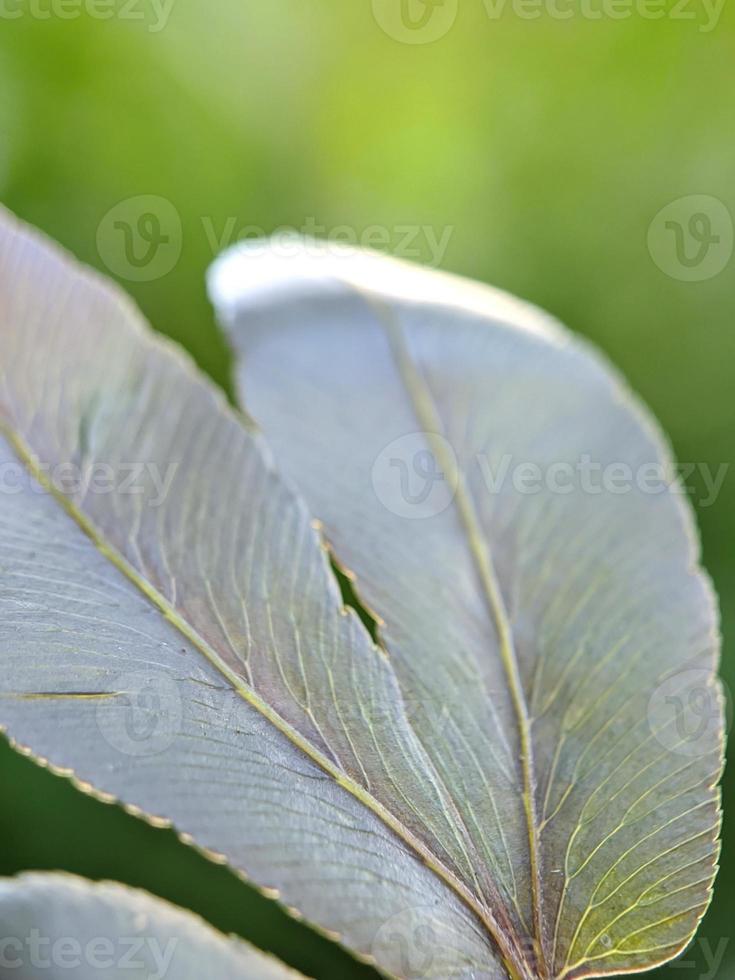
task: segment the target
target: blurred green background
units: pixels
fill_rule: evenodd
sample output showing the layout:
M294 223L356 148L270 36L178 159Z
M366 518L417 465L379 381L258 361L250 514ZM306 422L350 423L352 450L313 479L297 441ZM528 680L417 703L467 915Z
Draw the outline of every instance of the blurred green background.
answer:
M348 228L358 236L371 226L383 227L390 247L401 245L402 226L425 228L448 245L440 260L445 268L495 283L547 308L609 353L662 421L681 460L718 466L733 461L735 260L727 233L727 210L691 195L708 195L735 215L735 136L732 113L735 13L726 7L715 26L701 0L652 20L634 3L625 17L586 16L575 2L564 20L542 8L533 20L516 15L509 5L494 19L480 0L460 0L451 29L435 41L396 26L399 0L218 0L214 3L174 0L167 19L148 0L137 0L133 16L105 19L45 0L5 0L0 15L0 200L98 268L115 273L156 327L180 341L218 382L228 384L228 358L205 297L204 272L221 238L246 226ZM60 868L137 884L199 911L221 928L240 933L313 976L343 978L376 975L307 930L232 876L163 832L85 797L1 743L0 874L31 868ZM171 270L148 281L129 281L124 264L110 257L104 219L112 207L143 194L170 200L182 229L161 227L179 258ZM723 676L735 684L735 513L731 472L713 505L702 506L703 488L694 481L705 559L721 597L725 642ZM685 962L654 975L715 980L710 960L728 946L717 979L735 974L732 907L735 893L735 820L725 820L723 861L714 904ZM660 212L666 205L685 236L687 262L669 245ZM421 231L411 245L431 260L431 238ZM735 773L725 780L725 806L735 810ZM721 240L701 245L702 227ZM695 211L711 223L688 225Z

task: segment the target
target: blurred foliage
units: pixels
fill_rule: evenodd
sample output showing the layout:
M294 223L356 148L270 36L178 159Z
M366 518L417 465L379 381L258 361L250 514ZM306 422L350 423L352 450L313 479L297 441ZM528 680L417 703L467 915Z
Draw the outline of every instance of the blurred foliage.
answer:
M204 270L213 257L212 237L227 228L320 225L328 229L384 226L395 243L400 225L426 226L450 236L443 267L494 283L542 305L605 350L660 418L681 460L716 465L733 461L734 258L719 275L702 282L683 282L665 275L650 258L646 243L650 220L670 201L692 194L713 195L735 213L735 141L731 100L735 17L726 6L715 29L705 33L697 19L583 17L522 19L509 10L493 21L480 0L460 0L457 22L442 40L420 45L401 44L380 30L367 0L349 4L314 0L219 0L215 5L175 0L169 21L155 33L150 20L37 17L27 2L3 7L22 10L22 16L0 19L0 200L105 272L96 244L97 226L111 207L130 196L155 193L172 201L183 222L183 255L170 274L150 282L123 282L155 326L184 344L216 381L228 385L228 357L204 294ZM314 976L342 978L375 975L287 917L279 908L168 835L88 798L1 745L0 873L55 867L138 884L207 915L219 927L239 932ZM734 473L729 473L715 504L698 510L705 560L721 595L725 634L735 636ZM726 822L722 868L712 909L684 968L692 980L714 980L706 954L731 938L735 876L735 822ZM732 641L727 640L723 672L735 684ZM717 977L731 977L735 967L735 941ZM735 808L735 775L725 780L725 803ZM655 977L677 977L670 966ZM424 235L422 258L432 257Z

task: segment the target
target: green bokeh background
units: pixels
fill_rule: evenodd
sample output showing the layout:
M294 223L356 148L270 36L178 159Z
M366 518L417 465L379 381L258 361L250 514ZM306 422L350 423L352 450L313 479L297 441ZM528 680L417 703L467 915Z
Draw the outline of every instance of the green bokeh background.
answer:
M21 17L0 17L0 200L105 272L96 244L97 228L110 207L133 195L156 194L171 200L183 222L182 255L172 272L150 282L123 282L156 327L181 342L216 380L227 385L228 359L205 296L203 274L214 253L205 228L301 226L310 220L328 229L384 226L394 242L402 225L425 226L451 234L442 266L499 285L545 307L607 351L660 418L680 460L717 465L733 461L735 257L715 278L687 283L662 273L647 251L647 230L656 213L670 202L696 193L717 197L735 215L735 135L732 112L735 12L726 6L717 26L705 33L701 0L688 0L695 18L587 17L524 19L508 11L493 21L480 0L460 0L455 26L434 43L407 45L389 36L378 26L369 0L175 0L167 24L156 32L149 0L137 0L145 20L39 17L21 0L4 0L3 11L21 9ZM96 803L0 744L0 874L33 868L58 868L131 882L199 911L222 929L238 932L313 976L343 978L377 975L306 929L222 868L116 808ZM698 508L705 560L721 596L725 641L723 673L734 684L735 474L729 474L714 505ZM735 824L726 818L722 865L714 905L686 962L653 975L714 980L706 952L729 942L718 980L735 974L732 907L735 890ZM735 807L734 775L725 781L725 809Z

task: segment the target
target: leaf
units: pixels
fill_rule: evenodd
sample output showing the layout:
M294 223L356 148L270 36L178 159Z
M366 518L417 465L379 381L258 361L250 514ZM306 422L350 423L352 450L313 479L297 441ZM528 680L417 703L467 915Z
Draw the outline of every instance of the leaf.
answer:
M111 882L95 883L67 874L31 873L12 879L0 879L0 962L9 977L33 969L50 980L84 980L106 976L124 976L134 980L162 980L166 976L182 980L199 980L206 975L222 980L292 980L302 976L237 938L226 938L196 916L144 892Z
M242 245L221 257L210 272L210 292L238 356L238 383L243 400L263 427L282 469L299 486L355 591L376 621L377 634L397 675L417 735L452 802L455 825L472 860L466 889L527 948L530 971L559 980L639 971L674 958L689 942L709 902L716 863L723 739L715 602L700 567L693 520L676 483L668 450L652 420L599 357L544 314L495 290L367 252L312 241Z
M394 668L352 611L344 609L325 548L303 503L274 471L266 445L179 352L150 333L134 306L117 290L3 212L0 227L0 587L0 721L18 749L74 780L78 787L177 831L219 861L228 862L288 907L390 974L494 979L533 976L514 931L505 927L503 908L443 781L409 722ZM474 890L476 875L488 883L481 899Z

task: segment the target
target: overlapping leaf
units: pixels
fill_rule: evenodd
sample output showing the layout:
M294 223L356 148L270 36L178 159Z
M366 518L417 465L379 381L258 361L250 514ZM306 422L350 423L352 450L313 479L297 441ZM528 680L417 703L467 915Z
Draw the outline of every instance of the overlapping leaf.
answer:
M715 673L718 641L712 593L699 567L693 524L672 475L669 454L651 421L600 359L540 312L484 287L334 244L244 245L217 261L209 287L240 359L240 394L273 446L279 466L297 483L364 603L373 613L417 735L454 808L454 820L472 860L473 875L462 879L479 905L503 905L532 975L569 979L642 970L675 956L689 941L708 903L716 862L723 719Z
M515 976L532 976L517 933L505 920L504 903L436 767L413 730L393 667L352 612L345 611L325 550L303 504L274 472L266 449L184 357L152 335L124 296L5 214L0 222L0 468L1 641L0 722L17 744L94 791L174 827L355 950L399 976L411 971L394 936L421 934L427 977L505 977L504 959Z
M52 980L94 980L102 976L124 976L130 980L164 980L165 976L181 980L199 980L207 975L222 980L297 980L301 975L238 939L224 937L194 915L149 894L114 883L93 883L71 875L34 873L0 881L0 928L3 975L23 977L42 976Z

